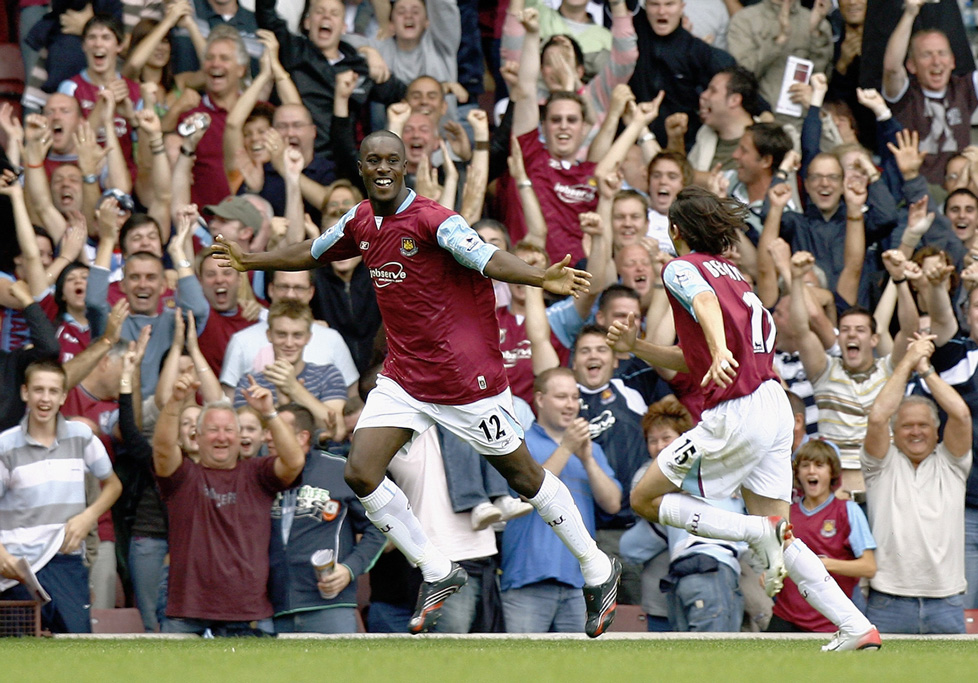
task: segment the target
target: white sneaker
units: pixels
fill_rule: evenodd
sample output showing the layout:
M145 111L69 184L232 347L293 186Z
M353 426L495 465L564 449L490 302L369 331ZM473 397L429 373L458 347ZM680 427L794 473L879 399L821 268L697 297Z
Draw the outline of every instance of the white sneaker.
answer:
M766 518L767 524L763 538L755 544L751 544L752 549L764 567L763 580L765 591L769 597L773 597L779 593L783 586L783 580L787 573L783 553L783 544L789 528L788 521L781 517L772 516Z
M471 512L471 521L473 530L478 531L486 529L494 523L499 522L503 520L503 512L497 507L491 503L487 502L482 502L473 508Z
M501 511L503 516L501 520L505 521L524 516L534 511L533 505L511 496L502 496L497 498L493 501L493 505Z
M875 627L871 627L868 631L858 634L851 634L841 631L837 632L829 643L820 649L825 652L832 651L873 650L881 649L881 641L879 631Z

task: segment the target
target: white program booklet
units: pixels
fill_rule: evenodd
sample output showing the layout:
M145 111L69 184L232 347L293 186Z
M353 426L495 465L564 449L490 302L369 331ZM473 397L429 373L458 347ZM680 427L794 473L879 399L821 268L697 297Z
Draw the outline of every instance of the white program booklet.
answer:
M787 58L786 65L776 108L776 113L798 117L803 115L803 106L792 102L788 91L791 85L795 83L808 84L813 71L813 61L797 57L792 55Z
M26 559L21 557L17 561L17 567L21 577L21 582L31 594L32 598L43 605L51 601L51 597L41 585L29 563Z

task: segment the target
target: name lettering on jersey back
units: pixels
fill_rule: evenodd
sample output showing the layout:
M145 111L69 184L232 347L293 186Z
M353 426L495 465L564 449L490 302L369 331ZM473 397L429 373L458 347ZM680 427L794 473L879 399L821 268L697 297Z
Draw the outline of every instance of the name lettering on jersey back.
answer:
M702 264L708 271L712 277L719 278L725 276L738 281L745 281L744 277L738 269L730 264L718 261L706 261Z
M597 195L597 188L589 184L583 184L569 185L558 182L554 186L554 190L559 199L563 202L568 204L587 203L594 201Z
M398 262L388 262L377 268L369 268L370 277L374 279L378 288L382 288L392 284L404 281L407 277L403 265Z

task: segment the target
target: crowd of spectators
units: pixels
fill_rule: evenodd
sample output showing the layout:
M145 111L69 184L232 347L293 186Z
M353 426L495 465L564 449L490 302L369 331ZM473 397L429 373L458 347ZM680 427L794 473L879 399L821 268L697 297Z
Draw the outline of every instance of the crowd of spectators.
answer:
M317 237L364 198L357 143L372 130L388 129L404 139L407 183L413 191L461 214L483 239L540 267L566 260L592 274L590 294L558 301L532 287L494 283L501 350L531 455L568 485L598 545L625 565L618 602L643 606L649 630L832 630L801 600L791 580L773 604L757 588L756 563L742 544L717 543L640 519L629 505L629 492L658 452L701 418L700 379L640 360L627 339L610 345L604 334L614 321L634 321L648 344L672 346L677 332L660 272L672 256L668 210L680 190L694 184L743 202L750 215L727 258L750 283L757 349L771 347L795 417L795 530L882 632L964 632L964 610L978 608L978 474L970 470L978 407L978 149L972 142L978 82L956 0L882 0L867 14L867 0L309 0L21 1L19 19L27 86L22 104L0 104L0 221L12 228L0 248L0 503L0 600L23 598L26 560L54 600L43 608L44 625L54 631L87 632L89 607L115 607L118 583L149 631L229 635L356 631L359 584L371 584L367 629L405 632L421 574L388 546L343 478L343 463L359 413L387 352L374 290L402 277L398 262L370 271L355 257L311 271L238 273L214 256L218 234L248 252L273 251ZM581 631L584 618L579 563L471 448L433 427L396 458L390 469L435 544L470 573L469 585L449 600L437 631ZM762 339L761 316L773 316L777 336ZM739 511L738 498L711 503Z

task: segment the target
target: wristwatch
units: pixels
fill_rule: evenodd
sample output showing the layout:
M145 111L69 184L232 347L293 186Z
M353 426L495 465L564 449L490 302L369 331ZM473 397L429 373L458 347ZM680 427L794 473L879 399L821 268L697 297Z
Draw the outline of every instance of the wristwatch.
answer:
M94 174L83 175L83 183L88 184L96 184L98 181L98 175Z
M176 264L178 268L190 268L191 266L191 262L185 258Z

